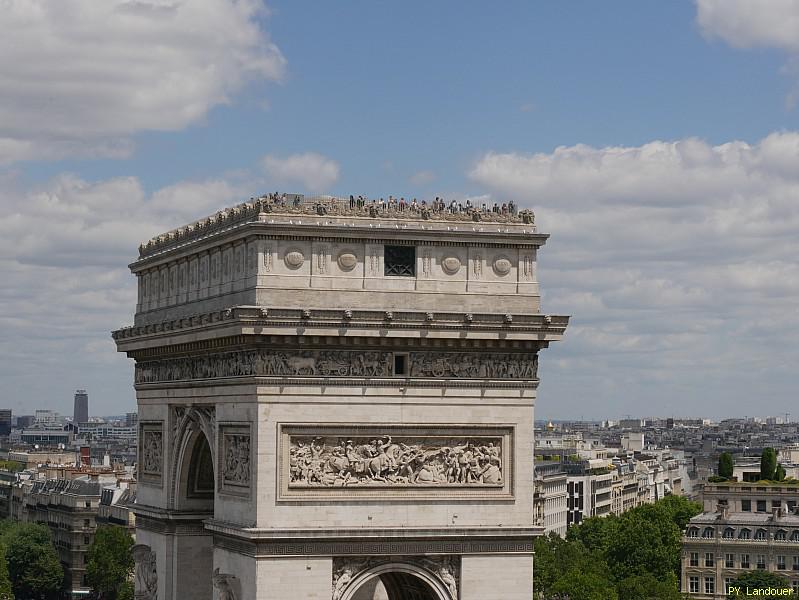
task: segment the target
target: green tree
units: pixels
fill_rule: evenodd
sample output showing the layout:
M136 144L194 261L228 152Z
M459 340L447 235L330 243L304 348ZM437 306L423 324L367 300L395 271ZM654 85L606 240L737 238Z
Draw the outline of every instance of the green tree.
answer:
M726 590L729 599L737 599L744 596L747 587L751 591L756 589L761 590L772 588L779 590L790 589L789 582L784 578L773 572L762 570L753 570L742 573L733 581L732 586L741 588L744 592L740 594ZM772 594L764 595L757 594L757 598L782 598L787 597L783 594L779 595Z
M630 510L619 518L618 533L612 539L606 553L607 562L617 582L629 576L650 574L661 580L679 572L681 545L681 531L664 510Z
M774 479L781 482L785 480L786 476L786 473L784 467L780 464L778 464L776 468L775 473Z
M88 550L86 572L88 583L101 600L117 600L118 592L123 584L128 581L133 572L134 564L131 550L134 542L129 533L124 528L113 526L101 526L96 531L93 543Z
M6 558L6 547L0 544L0 599L14 600L14 598L11 581L9 577L8 562Z
M534 542L535 557L534 584L535 590L549 596L555 592L555 584L563 578L565 573L574 572L592 573L598 578L610 582L610 573L603 556L596 552L591 552L579 541L567 541L553 533L546 537L536 538Z
M52 544L49 529L44 525L29 523L17 524L6 536L7 544L6 556L8 563L8 569L14 595L18 598L51 600L58 597L62 584L64 573L56 551Z
M125 581L120 588L117 596L117 600L134 600L134 585L132 581Z
M761 459L760 478L763 480L773 480L777 466L777 456L774 448L765 448L761 455Z
M590 517L581 522L580 524L572 527L567 531L567 539L581 542L590 551L605 552L617 531L618 519L615 515L610 515L606 517Z
M733 476L734 469L733 456L728 452L722 452L719 458L718 468L717 472L718 476L723 477L729 479Z
M654 504L642 506L632 510L639 510L646 512L651 510L662 511L681 531L684 530L689 520L693 517L701 513L703 509L702 504L687 499L681 496L669 495L660 500Z
M664 581L659 580L651 575L639 575L625 578L617 584L617 589L619 600L681 600L684 596L679 592L677 578L673 575Z
M556 593L569 595L571 600L608 598L622 600L677 600L682 598L678 588L682 532L691 518L701 512L702 505L678 496L669 496L655 503L639 506L617 517L612 515L604 518L592 517L569 529L566 541L554 536L535 539L536 566L534 572L535 589L546 597Z
M567 594L570 600L619 600L614 586L610 581L595 573L573 569L568 571L560 578L555 583L552 588L552 593Z

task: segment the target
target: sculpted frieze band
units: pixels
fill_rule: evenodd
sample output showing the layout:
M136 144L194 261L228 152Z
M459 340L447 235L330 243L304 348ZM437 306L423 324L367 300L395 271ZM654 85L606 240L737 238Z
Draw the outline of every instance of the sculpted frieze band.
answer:
M394 373L394 354L389 352L367 351L278 351L263 349L255 349L207 355L136 363L135 383L145 383L246 376L317 377L383 377L406 376L422 378L480 378L518 380L537 379L538 356L533 353L502 353L412 352L408 355L409 373Z
M482 354L450 353L437 353L411 353L411 364L410 375L414 377L442 377L471 378L512 379L533 379L537 378L538 359L536 354L526 354L522 355L506 353L486 355Z
M436 486L457 487L488 486L502 487L503 481L502 436L394 436L385 434L376 436L303 436L289 435L289 488L386 486L399 487L419 487Z

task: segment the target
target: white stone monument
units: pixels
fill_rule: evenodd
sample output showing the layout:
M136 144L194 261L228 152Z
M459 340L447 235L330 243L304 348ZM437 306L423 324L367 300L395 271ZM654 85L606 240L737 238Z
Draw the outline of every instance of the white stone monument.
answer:
M251 201L150 240L131 267L139 289L134 326L113 332L118 349L134 359L139 418L136 598L152 600L531 600L534 538L543 529L533 526L533 412L538 380L538 351L563 336L568 317L541 315L535 256L548 237L536 231L531 213L509 214L379 205L346 200L274 196Z

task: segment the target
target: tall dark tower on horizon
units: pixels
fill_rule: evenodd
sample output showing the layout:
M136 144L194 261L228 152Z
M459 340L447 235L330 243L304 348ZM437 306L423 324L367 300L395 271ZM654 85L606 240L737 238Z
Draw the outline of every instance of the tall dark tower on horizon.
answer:
M86 390L77 390L74 396L73 423L85 423L89 421L88 400L88 395Z

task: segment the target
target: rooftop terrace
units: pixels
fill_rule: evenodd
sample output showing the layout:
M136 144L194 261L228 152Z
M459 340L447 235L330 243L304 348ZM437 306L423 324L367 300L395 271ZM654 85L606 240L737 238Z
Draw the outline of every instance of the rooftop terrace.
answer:
M273 193L250 200L155 237L139 247L139 257L145 257L177 242L209 234L238 224L256 220L265 215L306 215L344 217L363 219L393 219L411 221L482 222L534 225L534 213L529 210L519 210L514 202L473 204L471 200L447 202L438 196L432 201L392 197L372 199L361 196L337 197L328 195L308 197L299 194Z

